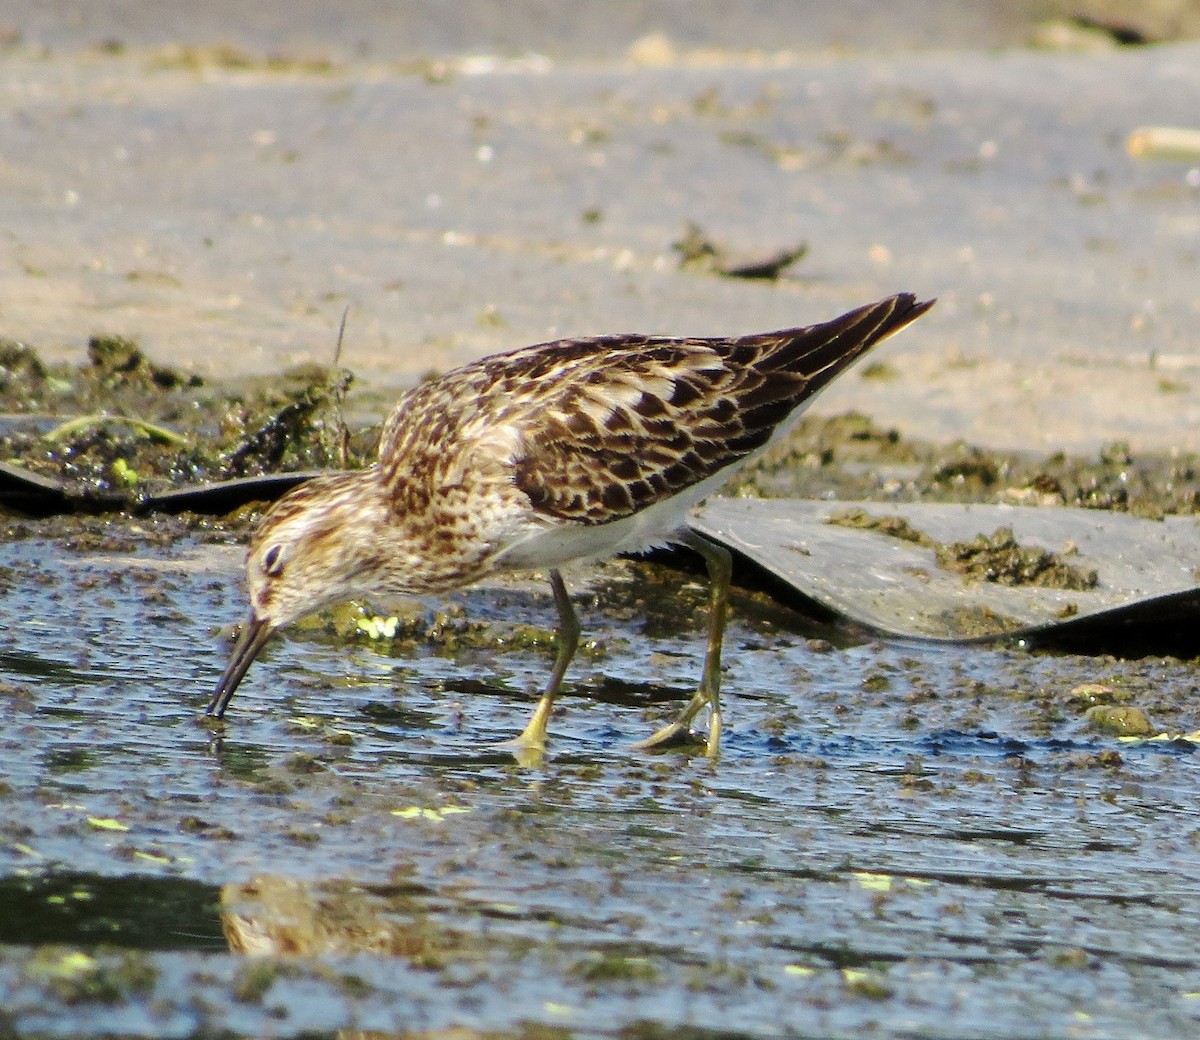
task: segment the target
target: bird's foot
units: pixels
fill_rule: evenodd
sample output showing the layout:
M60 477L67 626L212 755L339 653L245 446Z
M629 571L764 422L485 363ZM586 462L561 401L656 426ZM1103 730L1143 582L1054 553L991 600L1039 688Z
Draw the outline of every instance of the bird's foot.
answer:
M526 733L520 736L490 745L495 750L511 754L518 765L527 768L537 768L543 764L545 755L545 744L543 739L527 739Z
M690 728L692 721L699 710L695 699L676 721L664 726L649 737L632 745L635 750L657 750L682 747L698 743L702 738ZM714 705L710 717L707 738L703 740L706 755L711 758L718 758L722 722L720 710ZM701 706L709 701L705 699L700 701Z
M524 730L517 737L492 745L498 750L512 754L518 764L524 767L534 768L542 765L545 753L547 725L550 716L554 698L554 689L552 685L552 689L543 695Z
M678 720L661 728L646 739L637 742L632 745L634 750L659 750L680 747L698 742L699 736L691 731L689 724Z

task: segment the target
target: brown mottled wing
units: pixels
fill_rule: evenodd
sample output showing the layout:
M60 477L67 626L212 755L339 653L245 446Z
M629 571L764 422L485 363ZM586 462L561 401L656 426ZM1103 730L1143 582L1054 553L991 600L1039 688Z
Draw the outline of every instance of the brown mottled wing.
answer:
M625 517L729 468L766 444L776 427L872 346L916 319L932 305L904 293L858 309L824 324L734 339L672 339L648 337L611 337L591 342L591 355L565 362L557 391L544 397L524 439L524 452L515 461L515 481L539 513L587 524L607 523ZM570 353L576 353L582 341L562 345Z

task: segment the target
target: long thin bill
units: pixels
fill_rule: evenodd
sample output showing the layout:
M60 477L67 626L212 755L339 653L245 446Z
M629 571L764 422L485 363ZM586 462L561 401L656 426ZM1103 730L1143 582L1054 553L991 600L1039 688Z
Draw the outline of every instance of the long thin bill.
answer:
M252 616L244 624L233 648L230 659L223 675L206 710L207 715L222 718L230 700L250 666L274 631L271 625Z

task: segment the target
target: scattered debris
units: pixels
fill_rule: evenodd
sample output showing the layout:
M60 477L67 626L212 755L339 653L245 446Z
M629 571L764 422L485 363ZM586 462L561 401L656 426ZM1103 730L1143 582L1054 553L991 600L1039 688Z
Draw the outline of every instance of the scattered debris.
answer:
M1131 705L1095 705L1087 710L1084 717L1091 728L1120 737L1147 737L1157 732L1147 714L1142 708Z
M103 412L92 415L83 416L66 421L43 435L48 442L63 442L70 441L83 432L107 425L124 425L158 443L179 448L188 448L188 439L163 427L143 420L127 416L112 415Z
M1200 129L1164 126L1153 126L1136 128L1126 140L1127 153L1135 158L1192 161L1200 159Z
M695 223L689 222L681 239L671 245L680 255L679 268L706 272L734 278L772 280L780 278L784 270L802 258L808 252L808 246L803 243L791 249L784 249L762 257L746 258L731 258L723 246L716 243Z

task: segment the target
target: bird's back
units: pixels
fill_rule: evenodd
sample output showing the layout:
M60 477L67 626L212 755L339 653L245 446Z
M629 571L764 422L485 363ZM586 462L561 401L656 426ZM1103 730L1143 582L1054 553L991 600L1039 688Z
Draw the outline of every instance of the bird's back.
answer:
M613 522L715 477L765 446L777 428L847 366L881 340L909 324L933 304L902 294L859 308L827 323L725 340L629 335L555 341L485 358L415 388L404 397L385 427L379 450L385 478L433 493L474 473L513 482L536 513L558 520L592 525Z

